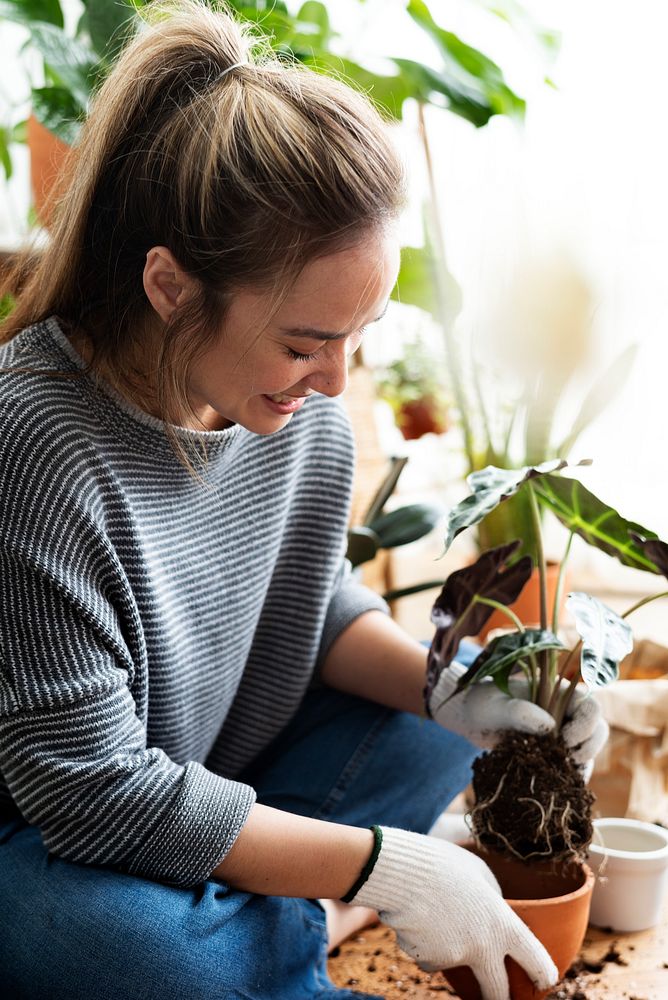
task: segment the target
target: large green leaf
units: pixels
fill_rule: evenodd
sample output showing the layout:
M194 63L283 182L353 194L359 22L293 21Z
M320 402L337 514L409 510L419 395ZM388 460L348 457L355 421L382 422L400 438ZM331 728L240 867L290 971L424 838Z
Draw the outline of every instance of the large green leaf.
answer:
M432 609L431 620L437 629L429 651L425 697L427 702L440 675L451 663L462 639L467 636L478 634L493 612L493 608L475 600L481 597L508 605L516 600L530 576L532 569L532 560L527 555L509 567L509 562L520 542L512 542L496 549L483 553L475 563L451 574L446 581Z
M0 17L19 23L31 28L35 22L49 23L62 29L64 24L63 13L59 0L0 0Z
M94 53L83 43L69 37L57 27L46 24L34 24L31 30L32 42L41 54L48 69L63 87L69 89L76 100L83 108L87 107L93 88L97 81L100 71L99 63Z
M424 504L411 504L381 515L368 526L378 535L380 547L385 548L391 548L403 545L419 539L433 530L439 521L442 514L441 509L432 505Z
M68 89L57 87L32 88L32 110L37 120L60 139L68 145L73 145L77 138L82 122L85 117L85 109L75 99Z
M549 650L564 650L564 645L552 631L533 628L529 628L522 632L516 631L499 636L491 641L480 654L464 675L459 680L454 694L487 677L493 677L498 686L509 694L508 683L509 675L519 662L527 659L531 656Z
M393 61L401 71L402 77L410 85L407 89L407 95L423 103L438 103L437 96L445 98L449 110L478 127L484 126L496 112L489 100L484 89L478 84L457 79L445 69L435 70L428 66L405 58L391 57Z
M581 669L582 679L589 688L608 685L618 677L619 663L633 648L633 640L631 628L617 613L590 595L582 592L574 592L569 595L566 606L575 618L576 629L582 640Z
M138 17L134 0L84 0L86 9L86 24L93 48L99 56L111 61L115 60L124 46L137 29Z
M441 317L436 292L434 271L437 266L432 253L427 246L418 247L404 246L401 252L401 266L397 282L391 294L392 299L403 304L414 305L431 314L437 322ZM442 268L440 277L450 309L454 316L461 310L462 296L460 287L452 275L446 268Z
M501 469L490 465L467 476L467 482L474 492L450 510L448 517L445 550L449 549L455 537L465 529L479 523L504 500L514 495L526 480L541 477L565 466L565 462L554 460L535 467L527 466L520 469Z
M4 170L6 179L8 180L12 177L13 167L9 148L11 141L11 130L0 125L0 164Z
M525 110L525 101L508 86L498 65L480 51L466 44L453 33L439 26L435 21L424 0L409 0L407 7L408 12L415 22L436 42L448 73L463 84L481 88L494 114L523 115Z
M625 565L655 573L660 571L632 535L640 535L647 539L656 539L657 535L638 524L622 517L617 510L605 504L576 480L550 475L540 480L536 486L536 494L540 502L552 511L568 530L581 536L589 544L617 558Z

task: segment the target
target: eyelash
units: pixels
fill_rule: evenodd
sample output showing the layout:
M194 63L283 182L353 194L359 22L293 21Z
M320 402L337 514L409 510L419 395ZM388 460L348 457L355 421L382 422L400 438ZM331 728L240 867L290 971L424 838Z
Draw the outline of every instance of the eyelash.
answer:
M295 351L291 348L287 347L286 350L288 355L294 360L305 362L311 361L317 358L319 352L307 353L302 353ZM360 340L366 331L366 328L362 328L358 333Z

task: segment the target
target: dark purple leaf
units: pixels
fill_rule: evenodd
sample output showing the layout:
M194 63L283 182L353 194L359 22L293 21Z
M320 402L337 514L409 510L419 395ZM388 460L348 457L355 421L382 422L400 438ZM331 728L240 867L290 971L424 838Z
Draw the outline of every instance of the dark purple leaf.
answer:
M476 596L494 600L505 605L511 604L516 600L532 573L532 559L527 555L508 568L506 563L522 544L517 540L483 553L474 564L452 573L446 581L433 607L431 618L437 629L429 651L425 700L427 704L440 675L451 663L462 639L467 636L478 634L493 612L493 608L475 601Z
M650 538L644 537L634 532L629 532L633 540L640 546L662 574L668 578L668 544L657 538Z

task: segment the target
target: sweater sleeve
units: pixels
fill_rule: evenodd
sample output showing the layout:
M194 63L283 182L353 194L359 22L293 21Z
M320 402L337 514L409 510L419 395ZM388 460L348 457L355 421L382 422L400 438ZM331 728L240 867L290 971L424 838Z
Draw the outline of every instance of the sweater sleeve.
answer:
M0 615L0 769L11 795L27 821L38 827L48 849L58 856L81 863L108 865L129 873L181 886L191 886L207 878L233 845L256 798L251 787L215 775L197 762L175 763L161 749L148 746L146 731L132 696L128 667L76 602L41 571L6 549L0 557L2 608Z
M328 607L324 624L318 657L318 671L334 641L359 615L371 610L379 610L389 614L388 604L379 595L356 579L349 560L344 559L339 570Z

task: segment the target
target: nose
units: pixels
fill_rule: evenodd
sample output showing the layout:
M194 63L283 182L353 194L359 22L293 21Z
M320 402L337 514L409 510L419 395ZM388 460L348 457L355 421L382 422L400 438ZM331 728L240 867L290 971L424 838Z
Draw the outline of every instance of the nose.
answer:
M345 341L331 343L327 349L314 372L310 374L309 383L314 390L331 397L339 396L345 390L348 379L348 354Z

